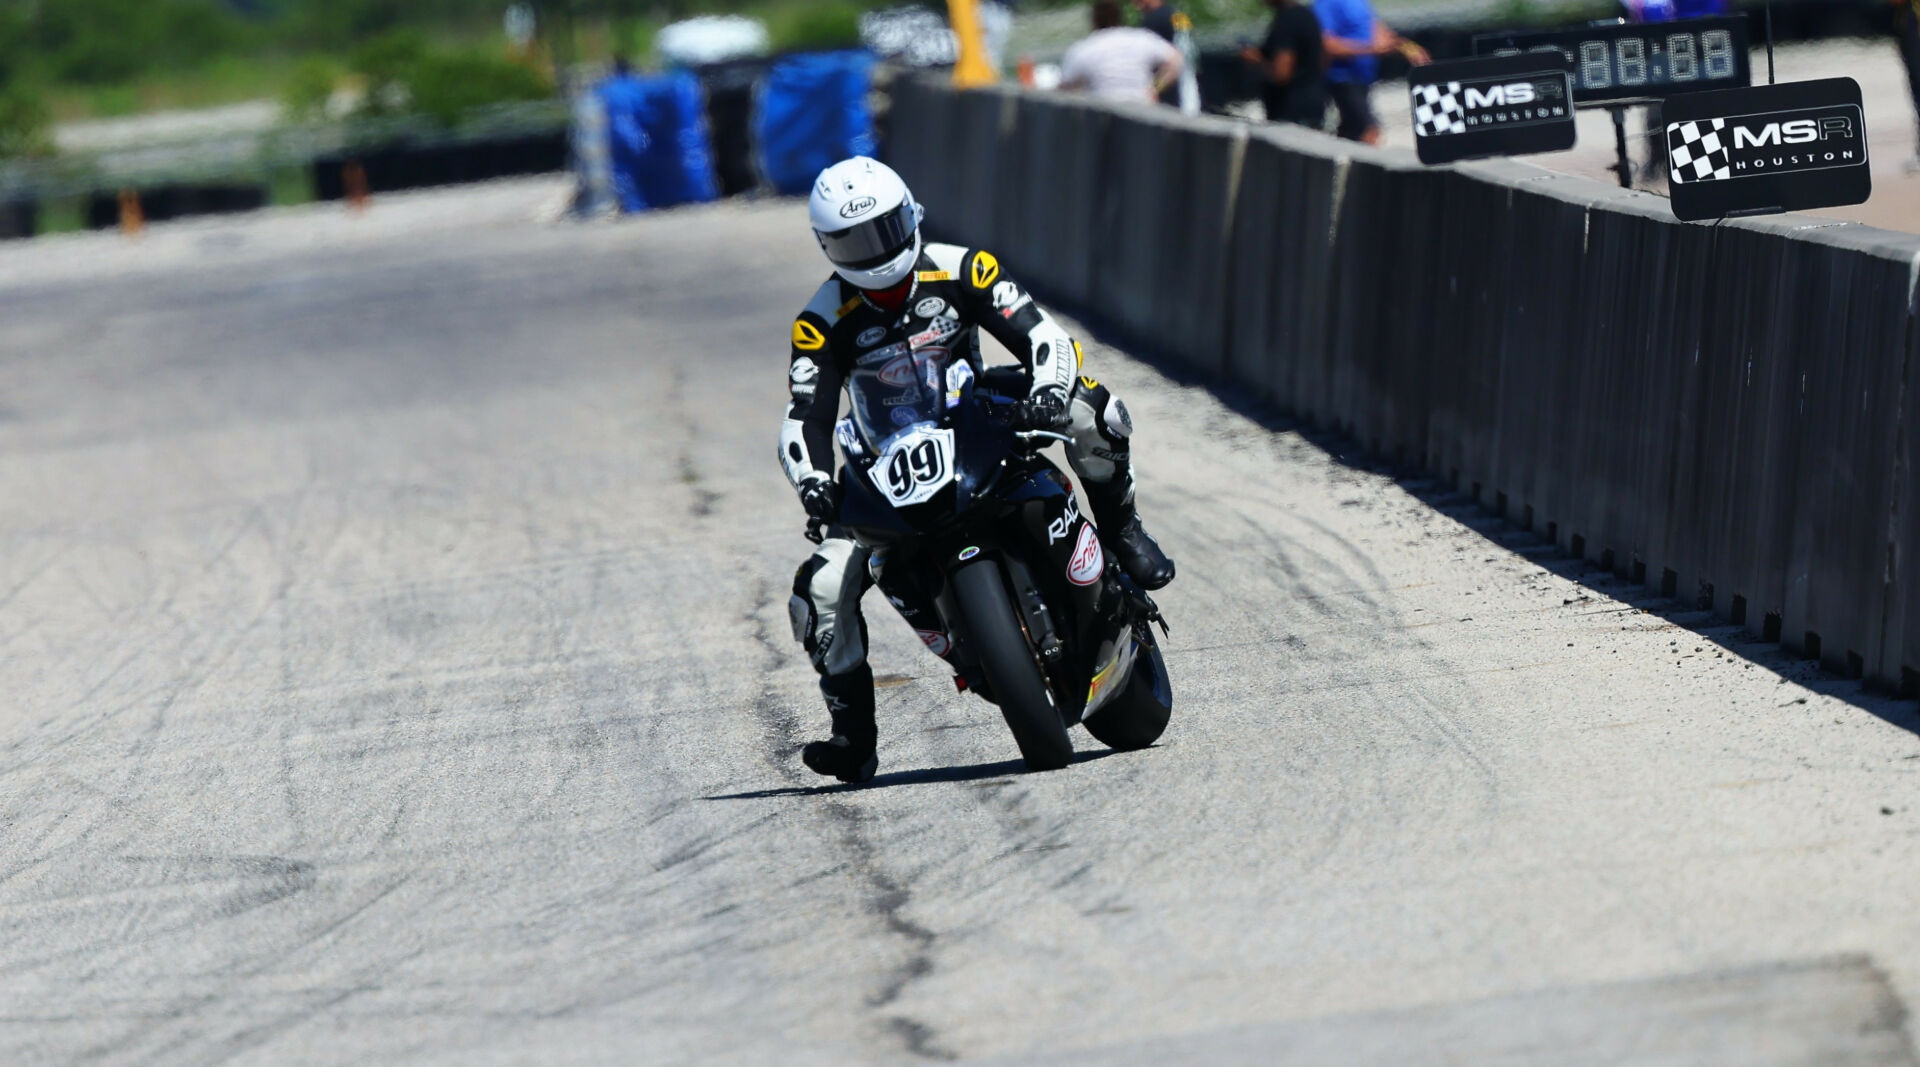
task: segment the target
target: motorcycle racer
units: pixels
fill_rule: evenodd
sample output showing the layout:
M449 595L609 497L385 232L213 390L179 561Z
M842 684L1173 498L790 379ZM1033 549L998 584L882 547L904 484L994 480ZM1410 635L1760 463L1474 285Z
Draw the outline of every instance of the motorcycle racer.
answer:
M1082 370L1081 348L985 250L923 241L920 229L923 211L897 173L875 160L857 156L822 171L809 198L812 228L834 270L792 324L789 371L790 404L779 437L780 460L809 517L827 527L818 549L798 570L789 604L795 635L808 651L832 720L833 737L804 746L802 759L812 771L851 782L869 780L877 767L873 675L866 659L866 627L859 600L872 580L867 551L835 527L840 503L831 443L845 374L857 362L937 347L983 371L978 332L983 328L1014 355L1032 376L1029 393L1009 414L1014 429L1063 432L1072 438L1067 457L1086 494L1102 542L1136 583L1157 590L1173 579L1176 567L1142 526L1136 512L1130 458L1131 421L1124 404ZM929 597L903 576L899 581L880 580L885 594L933 652L949 659L952 647Z

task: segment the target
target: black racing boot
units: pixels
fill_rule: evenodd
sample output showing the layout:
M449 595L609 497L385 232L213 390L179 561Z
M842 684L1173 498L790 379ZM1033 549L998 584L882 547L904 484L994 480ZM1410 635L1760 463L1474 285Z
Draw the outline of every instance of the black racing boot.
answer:
M1123 468L1108 483L1098 484L1082 480L1102 542L1108 550L1117 556L1123 571L1145 590L1154 590L1164 587L1175 577L1175 564L1144 529L1137 515L1130 472Z
M807 743L802 750L802 761L816 773L850 783L862 783L872 779L877 769L874 683L871 667L863 663L858 669L842 675L822 677L819 682L832 719L833 736L829 740Z

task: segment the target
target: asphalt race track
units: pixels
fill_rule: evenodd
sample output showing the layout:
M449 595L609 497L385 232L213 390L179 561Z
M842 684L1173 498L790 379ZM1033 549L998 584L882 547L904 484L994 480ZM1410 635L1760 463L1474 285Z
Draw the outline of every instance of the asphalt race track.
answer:
M824 724L810 668L789 637L786 588L810 545L774 457L789 319L824 272L797 203L734 204L598 226L538 221L556 185L529 182L384 200L360 220L325 209L0 248L0 1062L145 1064L1050 1062L1909 1064L1906 1005L1920 988L1914 708L1876 697L1591 573L1431 486L1392 478L1098 342L1088 362L1134 409L1145 513L1182 573L1165 595L1177 719L1158 748L1113 756L1076 731L1086 759L1063 772L1027 776L994 709L964 698L879 596L868 599L882 703L881 775L869 789L822 789L795 754Z

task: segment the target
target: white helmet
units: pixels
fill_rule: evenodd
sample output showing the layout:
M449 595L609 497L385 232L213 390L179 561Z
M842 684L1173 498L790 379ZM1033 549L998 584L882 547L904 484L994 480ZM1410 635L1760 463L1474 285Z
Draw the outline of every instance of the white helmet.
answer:
M853 157L826 168L817 179L809 203L811 225L821 246L840 277L862 290L876 291L891 288L909 279L923 247L919 227L923 212L898 174L886 165L866 157Z

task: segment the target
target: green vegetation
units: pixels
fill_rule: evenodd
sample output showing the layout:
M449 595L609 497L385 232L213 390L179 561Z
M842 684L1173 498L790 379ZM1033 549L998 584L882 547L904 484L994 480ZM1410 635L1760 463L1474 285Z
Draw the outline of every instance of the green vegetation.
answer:
M844 47L856 43L860 14L902 0L523 0L536 11L538 32L530 52L515 50L505 39L501 18L510 0L0 0L0 157L48 151L50 123L164 109L205 107L262 98L280 99L294 119L315 119L344 107L366 115L413 113L447 124L471 108L498 102L540 98L553 91L553 71L577 59L605 60L622 54L644 64L658 29L673 21L699 14L742 13L764 21L774 50Z
M45 154L51 147L48 131L50 120L45 102L40 96L17 86L0 87L0 158Z
M775 51L840 48L858 45L858 19L863 12L880 4L853 2L849 0L815 0L804 4L771 4L758 11L750 11L767 25L771 46Z
M79 232L87 229L87 205L85 197L72 196L42 200L35 232L42 236L54 234Z

